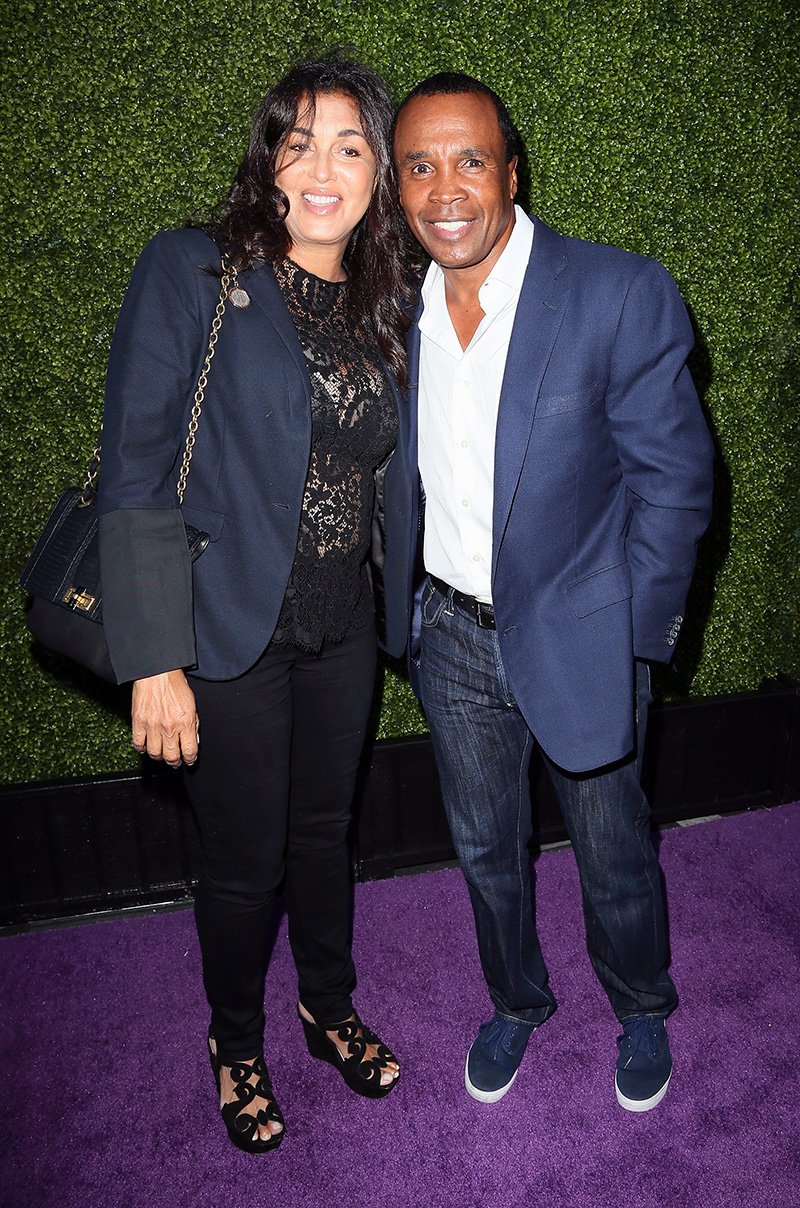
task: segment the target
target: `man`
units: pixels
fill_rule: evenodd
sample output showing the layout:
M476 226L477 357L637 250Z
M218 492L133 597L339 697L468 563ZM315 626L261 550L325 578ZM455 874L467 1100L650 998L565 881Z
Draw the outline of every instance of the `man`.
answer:
M579 867L590 959L622 1027L615 1079L618 1102L632 1112L652 1109L667 1091L672 1065L664 1021L678 1001L670 978L660 876L638 774L649 696L649 661L670 661L681 625L698 542L710 516L711 441L685 362L694 338L674 283L661 265L642 256L562 236L515 207L517 138L505 106L487 86L461 73L441 73L413 89L397 113L395 146L402 204L412 233L432 259L410 341L412 452L417 453L424 498L424 581L418 590L411 667L431 729L447 816L473 905L482 967L495 1008L494 1019L481 1027L466 1059L465 1088L478 1101L495 1102L512 1086L532 1031L556 1009L533 919L528 843L531 832L528 768L533 743L538 743L554 784Z

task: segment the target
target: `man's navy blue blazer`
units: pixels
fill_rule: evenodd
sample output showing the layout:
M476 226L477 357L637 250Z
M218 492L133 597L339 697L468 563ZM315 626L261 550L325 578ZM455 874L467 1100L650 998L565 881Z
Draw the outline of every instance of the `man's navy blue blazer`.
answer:
M158 234L145 249L134 270L115 331L108 368L99 498L103 617L113 667L120 683L181 666L206 679L229 679L243 673L260 657L272 637L293 563L311 447L310 383L306 360L271 267L262 263L238 276L252 303L245 309L227 305L208 381L183 507L179 510L176 487L196 383L206 354L209 333L219 293L219 278L206 270L219 268L219 253L213 241L200 230L184 229ZM397 656L405 650L412 477L403 460L409 446L406 406L390 383L399 418L400 439L383 478L386 511L385 552L381 567L386 605L383 646ZM193 568L190 564L182 520L210 533L211 542Z
M510 687L527 724L549 758L568 771L588 771L627 756L634 744L634 657L669 662L681 626L699 538L710 520L713 444L685 361L694 341L690 322L672 278L658 262L617 248L564 237L533 216L535 236L512 331L499 405L494 466L492 592L499 644ZM416 479L419 331L415 322L409 337L409 464ZM412 556L412 586L415 598L410 666L416 688L421 585Z

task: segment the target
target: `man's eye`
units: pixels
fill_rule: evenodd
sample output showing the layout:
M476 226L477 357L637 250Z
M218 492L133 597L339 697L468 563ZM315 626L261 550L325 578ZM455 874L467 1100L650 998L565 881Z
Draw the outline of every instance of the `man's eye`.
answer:
M483 167L483 161L475 158L471 158L464 162L466 167Z
M426 175L430 170L429 165L422 163L417 163L411 169L411 175Z

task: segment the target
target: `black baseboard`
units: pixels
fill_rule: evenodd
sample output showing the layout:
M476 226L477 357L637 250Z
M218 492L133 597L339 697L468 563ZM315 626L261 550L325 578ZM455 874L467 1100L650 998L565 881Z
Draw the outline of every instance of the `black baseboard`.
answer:
M68 917L190 900L197 866L199 840L177 774L155 769L149 773L94 777L75 781L17 786L0 792L0 928L37 926ZM764 683L758 692L659 705L651 710L643 775L656 825L800 800L800 685L784 676ZM430 740L422 736L376 742L366 761L354 837L354 868L357 879L367 881L454 858L443 812ZM540 762L534 761L531 773L538 842L543 846L567 838L550 783Z

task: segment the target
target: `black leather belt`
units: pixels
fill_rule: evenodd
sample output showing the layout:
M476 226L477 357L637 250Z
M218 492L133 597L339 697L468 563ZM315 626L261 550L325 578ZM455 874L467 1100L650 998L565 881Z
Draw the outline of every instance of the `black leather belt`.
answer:
M429 573L430 582L444 595L448 595L452 590L452 598L459 610L469 616L480 628L495 630L495 619L492 605L478 600L471 596L452 588L446 583Z

